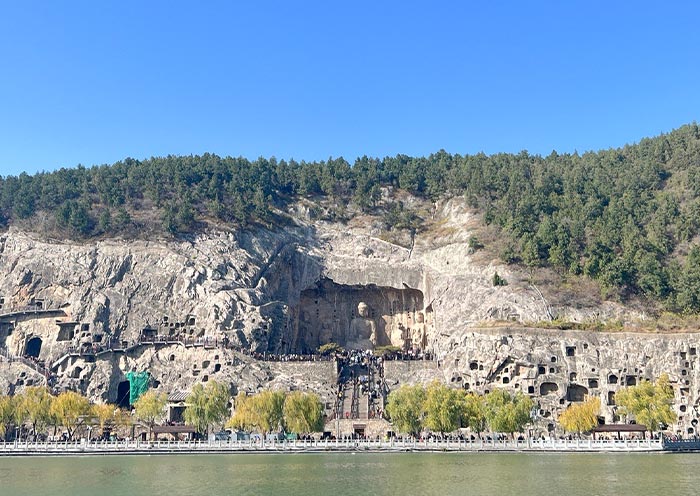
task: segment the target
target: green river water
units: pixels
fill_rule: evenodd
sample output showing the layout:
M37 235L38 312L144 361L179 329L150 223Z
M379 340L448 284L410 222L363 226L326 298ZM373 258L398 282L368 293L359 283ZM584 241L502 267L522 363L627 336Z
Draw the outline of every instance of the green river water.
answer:
M261 495L294 496L390 495L409 496L417 495L590 496L662 495L667 496L700 494L700 456L691 454L507 454L461 453L345 454L122 456L45 458L0 458L0 496L30 495L43 496L127 496Z

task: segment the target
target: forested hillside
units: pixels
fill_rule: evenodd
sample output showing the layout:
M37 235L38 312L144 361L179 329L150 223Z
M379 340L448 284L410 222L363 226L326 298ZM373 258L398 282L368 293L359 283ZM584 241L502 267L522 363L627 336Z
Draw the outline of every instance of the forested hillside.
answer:
M350 164L342 158L319 162L302 162L267 159L222 158L215 155L155 158L142 161L129 159L107 166L65 169L54 172L0 178L0 224L42 225L49 221L66 235L83 238L127 234L137 236L144 217L155 218L163 231L175 234L196 230L209 221L245 226L254 223L273 224L281 219L275 213L300 197L326 198L335 206L328 216L341 221L356 211L379 213L397 228L420 228L420 219L400 203L379 206L382 187L390 186L430 200L463 195L470 205L482 212L485 222L499 227L503 237L501 258L510 263L550 267L573 274L584 274L624 293L648 297L677 312L700 312L700 251L696 237L700 228L700 129L694 123L658 137L618 149L581 154L550 154L547 158L526 153L456 156L441 151L428 157L395 156L382 159L363 157Z

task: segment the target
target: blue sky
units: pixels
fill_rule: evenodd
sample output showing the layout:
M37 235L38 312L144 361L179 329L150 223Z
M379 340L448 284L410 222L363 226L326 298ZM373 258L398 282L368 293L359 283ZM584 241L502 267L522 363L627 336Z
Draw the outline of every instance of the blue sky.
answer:
M45 2L0 0L0 175L115 162L119 159L208 152L253 158L263 156L312 160L343 156L352 161L358 155L428 154L442 148L454 153L530 151L543 154L615 147L700 119L700 5L696 2L497 2L327 1L267 2L87 1Z

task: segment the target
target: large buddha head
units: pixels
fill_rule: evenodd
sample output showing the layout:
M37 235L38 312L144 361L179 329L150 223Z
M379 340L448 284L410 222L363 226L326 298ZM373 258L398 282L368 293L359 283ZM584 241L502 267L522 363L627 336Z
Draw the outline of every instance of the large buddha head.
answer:
M366 303L362 302L361 301L358 305L357 309L359 317L368 318L370 314L369 307Z

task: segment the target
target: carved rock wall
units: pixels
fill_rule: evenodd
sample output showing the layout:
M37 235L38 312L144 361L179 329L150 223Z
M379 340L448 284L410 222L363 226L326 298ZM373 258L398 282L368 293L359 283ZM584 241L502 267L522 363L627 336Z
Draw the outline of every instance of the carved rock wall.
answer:
M357 309L361 302L366 304L368 308L367 320L372 321L376 328L376 346L394 345L403 348L407 343L423 348L424 337L428 331L434 335L432 307L425 308L422 292L414 289L355 285L355 286L340 285L324 278L315 287L303 291L298 306L290 309L292 327L290 331L291 351L300 350L313 352L320 345L332 342L345 346L356 337L352 335L352 320L358 318Z
M278 367L241 357L232 351L168 346L133 346L143 334L222 340L253 350L277 353L310 350L327 339L345 342L358 301L366 301L373 311L380 344L401 344L403 330L424 326L426 347L440 357L440 369L400 375L399 382L440 377L452 385L480 391L503 386L538 396L542 419L553 419L566 404L586 394L599 394L605 399L624 383L669 372L677 388L677 409L682 418L679 428L688 429L696 416L697 396L694 335L612 335L479 328L486 321L538 322L556 314L565 318L625 318L633 313L614 303L592 306L575 302L554 308L511 267L480 260L468 250L471 214L458 200L435 206L432 215L439 229L417 234L409 248L383 241L371 222L346 225L304 221L276 230L259 229L242 232L212 231L178 241L159 240L141 241L101 240L87 244L46 240L14 230L0 235L0 347L12 354L25 354L28 341L40 337L42 344L38 358L58 374L58 388L78 388L93 397L114 401L126 371L149 369L164 390L188 389L193 383L216 378L231 382L233 388L257 388L272 384L304 389L305 379L289 364ZM126 352L99 354L93 359L70 355L70 350L114 341L125 344ZM38 304L62 313L30 317L18 316L17 311ZM22 386L14 364L5 371L0 387ZM307 379L310 388L332 391L334 378L324 372L323 379ZM494 287L491 281L496 270L509 285ZM614 418L614 405L606 405L606 418ZM616 374L618 384L607 381Z

